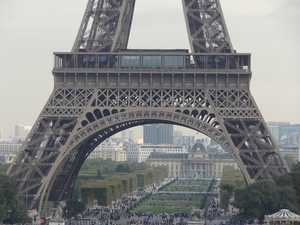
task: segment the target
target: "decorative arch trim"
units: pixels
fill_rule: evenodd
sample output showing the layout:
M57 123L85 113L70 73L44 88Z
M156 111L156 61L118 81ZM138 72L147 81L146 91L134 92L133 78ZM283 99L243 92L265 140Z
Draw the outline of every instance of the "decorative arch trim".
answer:
M40 190L40 194L36 196L41 196L39 206L41 211L47 203L51 191L56 177L67 161L69 156L76 152L79 146L90 138L103 131L110 129L114 127L118 129L118 132L128 129L128 128L151 123L168 123L185 127L192 129L206 135L218 143L226 150L230 150L232 146L227 137L222 127L219 126L217 121L205 120L201 117L195 117L171 109L161 108L154 109L138 108L137 109L113 114L90 123L85 126L77 127L71 137L63 147L59 156L52 167L44 181ZM125 126L122 129L122 124L130 123L133 122L132 126Z

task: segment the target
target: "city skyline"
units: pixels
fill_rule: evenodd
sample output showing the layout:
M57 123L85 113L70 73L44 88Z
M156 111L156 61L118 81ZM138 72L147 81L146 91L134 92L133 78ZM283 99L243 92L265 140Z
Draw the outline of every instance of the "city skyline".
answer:
M73 2L69 0L61 1L56 0L44 2L34 0L27 3L14 0L5 0L0 2L0 22L1 42L5 43L0 54L0 59L2 63L2 76L0 76L0 100L2 104L0 118L2 135L8 133L12 133L14 124L32 124L46 101L52 88L52 80L51 71L53 63L52 52L56 50L70 51L73 42L86 4L85 0ZM300 82L300 78L297 74L297 54L300 49L298 42L299 31L296 21L300 19L300 2L296 0L254 0L250 2L239 2L232 0L222 0L222 4L229 29L235 48L242 52L253 52L253 72L252 91L267 121L283 121L300 122L299 116L300 110L299 103L295 102L300 96L297 86ZM177 47L188 48L187 36L180 1L176 4L171 4L175 0L167 0L160 4L163 8L153 8L154 1L139 0L137 4L129 46L131 48L172 48ZM147 37L154 32L162 35L153 35L150 41ZM173 39L159 38L168 35ZM45 7L49 9L47 11L39 10ZM153 10L155 10L157 17L153 17ZM243 24L248 27L241 28L239 24Z

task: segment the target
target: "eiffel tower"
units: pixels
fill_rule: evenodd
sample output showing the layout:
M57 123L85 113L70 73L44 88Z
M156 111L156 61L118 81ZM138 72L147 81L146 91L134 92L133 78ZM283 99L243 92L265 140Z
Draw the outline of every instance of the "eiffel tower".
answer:
M251 71L251 55L235 52L225 22L219 0L182 0L183 8L191 50L159 50L127 49L128 41L134 12L135 0L89 0L72 51L54 53L55 63L53 71L54 83L54 90L34 125L13 165L9 169L8 174L17 181L18 189L28 209L37 209L41 212L45 212L70 198L76 178L82 165L92 151L107 138L129 128L146 124L165 123L187 127L206 135L222 146L227 151L232 153L248 183L264 179L272 179L287 172L288 168L279 155L277 146L271 135L250 91Z

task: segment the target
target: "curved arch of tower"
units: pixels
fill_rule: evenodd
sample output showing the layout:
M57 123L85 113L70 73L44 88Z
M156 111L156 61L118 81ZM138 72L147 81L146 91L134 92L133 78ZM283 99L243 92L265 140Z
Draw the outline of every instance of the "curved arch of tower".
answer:
M72 191L74 182L83 163L96 146L112 135L129 128L150 123L170 123L190 128L207 135L232 154L238 163L244 176L248 183L263 179L272 179L287 172L288 169L279 155L277 146L272 137L250 91L251 71L251 54L236 53L233 48L223 15L219 0L182 0L191 49L191 53L187 50L128 50L127 47L134 10L135 0L89 0L72 52L55 53L55 66L53 70L54 82L54 90L22 147L22 151L7 173L17 181L19 191L29 209L37 208L40 213L46 213L51 208L68 199Z

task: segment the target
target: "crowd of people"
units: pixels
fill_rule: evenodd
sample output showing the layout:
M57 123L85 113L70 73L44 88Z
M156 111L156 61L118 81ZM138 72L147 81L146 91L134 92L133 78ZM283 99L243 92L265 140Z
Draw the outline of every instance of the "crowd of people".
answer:
M126 212L122 214L108 212L100 210L99 209L98 214L94 214L93 217L89 217L88 219L78 219L69 221L65 224L72 225L187 225L187 221L191 218L186 214L165 214L167 213L155 215L151 214L141 214Z
M186 225L188 220L191 218L186 214L163 214L155 215L148 213L139 214L137 213L131 213L130 210L135 207L138 203L149 195L153 194L158 191L164 186L173 181L171 180L167 180L160 184L154 184L148 187L142 191L137 191L116 201L112 202L111 206L107 207L102 206L98 206L92 209L87 209L83 214L76 218L71 219L68 221L66 221L66 225Z
M182 213L176 213L172 214L164 213L160 214L144 213L139 213L131 212L131 209L135 208L139 202L146 198L150 195L154 194L166 185L167 185L176 180L167 180L160 184L155 184L148 187L142 191L137 191L128 195L124 196L120 199L116 201L112 202L111 206L97 206L91 209L87 209L83 214L75 218L66 221L66 225L186 225L194 218L196 214L194 215ZM214 218L218 217L222 217L222 213L216 202L214 200L216 199L209 199L207 211L201 211L198 217L206 217L207 221L211 222Z

